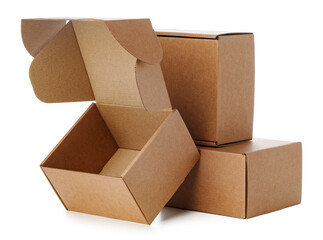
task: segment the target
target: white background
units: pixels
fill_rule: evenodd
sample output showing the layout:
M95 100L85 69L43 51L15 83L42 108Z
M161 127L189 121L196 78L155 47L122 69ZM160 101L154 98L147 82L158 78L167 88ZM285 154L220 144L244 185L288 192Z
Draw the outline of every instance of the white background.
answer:
M1 1L0 10L0 79L0 131L0 185L0 239L7 239L106 239L131 237L131 239L204 238L290 239L294 237L322 239L323 195L322 191L323 177L322 129L323 77L323 17L321 1L227 1L146 1L97 1L93 0L79 1L12 1ZM20 19L38 17L68 17L151 18L153 25L156 29L182 29L205 30L250 31L255 33L256 65L256 86L254 137L303 142L303 201L300 205L247 220L238 219L210 214L165 208L151 226L66 211L50 186L39 167L40 163L85 110L89 106L89 102L77 103L44 104L35 97L29 80L28 71L32 58L23 47L20 34Z

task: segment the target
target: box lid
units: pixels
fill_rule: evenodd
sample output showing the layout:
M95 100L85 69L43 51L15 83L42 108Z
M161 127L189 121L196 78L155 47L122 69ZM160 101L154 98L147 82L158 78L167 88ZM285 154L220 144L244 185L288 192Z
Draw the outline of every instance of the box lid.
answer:
M268 149L275 148L283 146L290 144L294 144L294 142L293 142L274 140L263 139L255 138L255 139L233 143L223 145L219 146L216 148L210 150L214 150L218 152L224 152L231 153L248 155L248 154ZM205 149L209 149L211 148L207 147L202 146L198 148Z
M236 35L247 34L251 34L253 33L239 32L217 31L204 31L188 30L184 30L173 29L169 30L157 30L156 32L158 36L178 37L195 38L216 39L220 36L227 35Z
M139 107L143 107L148 111L152 111L164 109L172 109L159 63L162 58L162 49L153 29L149 19L116 20L86 19L22 19L21 29L23 41L27 50L34 58L30 68L30 77L36 96L44 102L57 102L88 101L95 100L99 103L104 104Z

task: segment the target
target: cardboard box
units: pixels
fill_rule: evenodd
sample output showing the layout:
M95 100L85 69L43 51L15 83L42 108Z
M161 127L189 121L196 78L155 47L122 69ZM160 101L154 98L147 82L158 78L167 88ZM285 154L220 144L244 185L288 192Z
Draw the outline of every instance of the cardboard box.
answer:
M302 150L301 143L295 143L258 139L229 145L220 148L204 147L198 147L201 155L201 158L179 189L167 205L169 206L205 212L241 218L250 218L262 214L267 213L297 204L301 203L302 173Z
M30 68L30 77L36 96L44 102L63 102L96 100L42 163L41 167L66 209L81 212L143 223L150 224L175 192L198 160L199 156L197 149L178 111L172 110L159 63L162 58L162 49L148 19L106 21L90 19L77 19L69 21L65 19L30 19L22 21L22 37L27 50L35 57Z
M161 65L167 87L173 107L179 110L195 142L200 145L214 146L229 143L245 140L252 139L254 96L254 36L250 33L198 33L161 31L157 33L164 52L164 56Z

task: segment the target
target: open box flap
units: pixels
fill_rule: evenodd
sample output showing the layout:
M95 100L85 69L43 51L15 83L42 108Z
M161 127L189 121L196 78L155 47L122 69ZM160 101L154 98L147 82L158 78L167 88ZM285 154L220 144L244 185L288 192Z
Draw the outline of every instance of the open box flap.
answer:
M162 50L153 30L149 19L125 20L115 20L109 21L90 19L79 19L69 21L56 35L49 40L44 36L42 41L48 44L30 48L30 44L25 44L27 49L40 49L33 62L30 69L30 77L37 97L44 102L59 102L95 100L99 103L124 106L143 107L148 111L153 111L163 109L172 109L159 63L162 58ZM37 20L22 20L22 37L28 39L29 34L24 33L34 32L28 29L36 28L40 25L48 26L51 20L43 19ZM47 24L38 24L42 21Z
M160 44L152 27L151 23L149 19L139 19L135 20L120 20L104 21L113 35L122 46L131 54L138 59L147 63L152 64L158 64L162 61L163 52Z
M171 30L157 30L156 33L159 36L172 37L176 37L195 38L216 39L220 36L227 35L236 35L247 34L251 34L253 33L239 32L217 31L204 31L184 30L177 30L173 29Z
M21 32L24 45L27 51L34 57L38 54L43 47L47 45L50 40L66 25L66 19L45 19L41 20L33 19L24 19L21 23Z
M37 55L34 59L30 67L29 73L31 82L36 95L41 101L48 102L61 102L84 101L88 101L95 100L84 63L71 22L67 23Z

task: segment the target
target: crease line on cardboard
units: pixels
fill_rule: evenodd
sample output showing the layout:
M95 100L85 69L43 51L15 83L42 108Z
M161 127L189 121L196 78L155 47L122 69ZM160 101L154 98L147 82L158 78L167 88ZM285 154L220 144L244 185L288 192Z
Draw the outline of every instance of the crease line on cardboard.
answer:
M135 197L130 189L127 184L124 178L121 176L121 178L123 181L129 192L134 200L140 211L146 222L146 223L150 225L151 222L148 221L144 213L138 203Z
M89 107L87 109L72 126L69 130L63 137L56 145L53 149L42 162L40 165L41 167L44 166L45 163L52 154L53 153L57 150L57 149L63 142L71 132L85 116L92 108L95 104L93 103L91 103Z
M95 100L96 100L95 97L95 96L92 86L90 78L88 72L83 56L80 46L77 35L74 28L73 22L74 21L70 20L73 30L77 43L78 47L82 60L85 70L85 72L86 72L90 87L93 94Z
M161 130L164 126L168 119L172 117L172 115L178 110L172 110L172 113L167 116L166 118L158 128L153 135L144 146L139 153L131 163L132 164L128 165L124 172L122 173L121 177L123 180L130 193L134 199L137 205L144 217L147 222L147 224L151 224L155 217L150 223L147 219L144 213L138 203L135 197L132 192L128 186L125 178L124 178L129 170L134 165L138 158L142 155L145 150L149 145L156 137L157 135ZM186 176L181 183L182 184L185 180ZM165 206L167 204L166 202ZM168 201L170 200L169 198Z
M129 108L144 109L146 110L147 109L143 106L126 105L122 104L105 103L100 102L96 102L98 106L99 105L107 106L116 107L122 107ZM173 110L174 109L169 109L165 108L167 109L161 109L157 111L159 112L168 112Z
M248 162L247 164L248 160L248 157L246 153L241 154L245 156L245 212L244 216L245 220L247 218L248 208Z
M262 149L252 150L248 152L242 153L246 155L249 153L256 153L262 151L271 149L280 148L286 146L292 145L296 143L302 143L300 142L287 142L283 145L280 145L267 147ZM245 140L239 142L249 141L251 140L250 138L250 140ZM235 143L231 143L229 144L233 144Z
M63 205L68 212L69 210L62 199L58 193L50 180L44 170L42 166L40 166L42 171L43 171L44 174L51 186L58 197Z
M218 145L217 141L211 141L205 140L193 139L196 145L202 146L206 146L204 145L212 147L214 146L218 146Z
M150 144L156 137L156 136L161 130L164 126L165 124L172 115L174 113L177 111L177 110L172 109L171 112L164 120L161 124L156 130L153 135L146 143L142 148L135 158L127 167L124 171L121 176L121 178L123 178L135 163L137 160L143 153ZM136 150L135 148L134 150Z
M101 177L111 178L120 179L121 177L107 175L103 175L98 173L88 172L76 170L68 169L59 168L55 167L50 167L42 165L41 166L41 167L49 169L54 169L62 171L71 172L84 174L99 175Z
M158 37L166 37L164 38L168 37L179 38L196 39L202 39L213 40L217 40L218 38L218 36L214 36L214 38L206 37L200 37L188 36L184 36L168 35L161 35L157 34Z
M226 36L245 35L251 35L254 33L250 32L236 32L218 33L189 33L187 36L186 31L187 30L183 30L183 32L178 32L174 33L172 32L168 32L158 31L157 29L156 33L157 37L164 37L183 38L201 39L204 40L204 39L211 40L217 40L220 38L218 37ZM182 34L184 35L179 35ZM200 36L203 35L205 36Z

